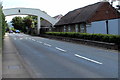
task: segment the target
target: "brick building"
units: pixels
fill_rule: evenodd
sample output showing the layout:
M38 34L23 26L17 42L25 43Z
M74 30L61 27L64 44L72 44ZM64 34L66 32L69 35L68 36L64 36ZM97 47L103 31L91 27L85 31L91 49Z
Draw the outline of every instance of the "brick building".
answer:
M119 31L118 31L120 28L119 24L120 18L120 13L113 7L112 6L109 2L99 2L97 3L83 7L84 8L80 8L69 12L58 21L55 26L55 31L60 32L74 32L89 33L95 33L110 34L114 34L118 35L118 34L120 35Z

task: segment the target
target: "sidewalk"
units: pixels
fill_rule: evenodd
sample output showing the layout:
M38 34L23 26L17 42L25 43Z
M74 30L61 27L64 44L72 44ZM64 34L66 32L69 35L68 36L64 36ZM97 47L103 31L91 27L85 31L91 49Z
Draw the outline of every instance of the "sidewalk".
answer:
M2 79L2 48L0 48L0 80Z
M15 47L12 43L8 35L5 35L4 43L3 50L3 58L2 63L3 61L2 65L3 63L2 68L3 72L2 73L2 77L5 78L31 78L29 74L23 65L21 60L20 59L19 55Z

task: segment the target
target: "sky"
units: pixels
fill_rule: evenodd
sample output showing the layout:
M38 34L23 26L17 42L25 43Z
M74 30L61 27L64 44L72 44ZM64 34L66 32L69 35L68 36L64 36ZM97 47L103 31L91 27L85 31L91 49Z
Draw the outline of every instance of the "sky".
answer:
M60 14L64 15L68 13L68 12L73 10L79 8L86 6L90 4L93 4L100 1L100 0L0 0L1 1L2 1L3 5L3 9L12 8L20 7L31 8L36 8L41 10L47 12L47 14L53 17ZM6 17L6 20L10 21L13 17L14 16L10 16Z

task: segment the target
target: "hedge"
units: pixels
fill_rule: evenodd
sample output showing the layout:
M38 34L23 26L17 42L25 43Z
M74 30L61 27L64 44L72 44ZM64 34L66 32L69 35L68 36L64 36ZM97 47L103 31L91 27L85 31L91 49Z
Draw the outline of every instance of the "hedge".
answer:
M66 37L74 38L83 39L90 40L99 41L111 43L120 44L120 35L116 35L106 34L96 34L84 33L70 32L47 32L44 34L49 35L57 36Z

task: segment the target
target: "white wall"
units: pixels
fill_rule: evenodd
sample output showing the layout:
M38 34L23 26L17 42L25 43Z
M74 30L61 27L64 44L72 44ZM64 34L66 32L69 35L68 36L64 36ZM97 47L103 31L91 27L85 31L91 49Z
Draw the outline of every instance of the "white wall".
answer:
M119 23L119 19L115 19L113 20L109 20L108 24L109 22L108 28L109 26L109 32L110 34L114 34L118 35L118 30L119 28L117 27L120 27L118 24ZM119 33L119 35L120 35L120 34Z
M92 21L91 26L87 26L87 33L96 33L107 34L106 25L106 21L105 20L103 21L99 21L93 22ZM120 27L118 23L120 23L120 19L110 19L112 20L108 20L108 28L109 34L113 34L118 35L119 34L120 36Z

